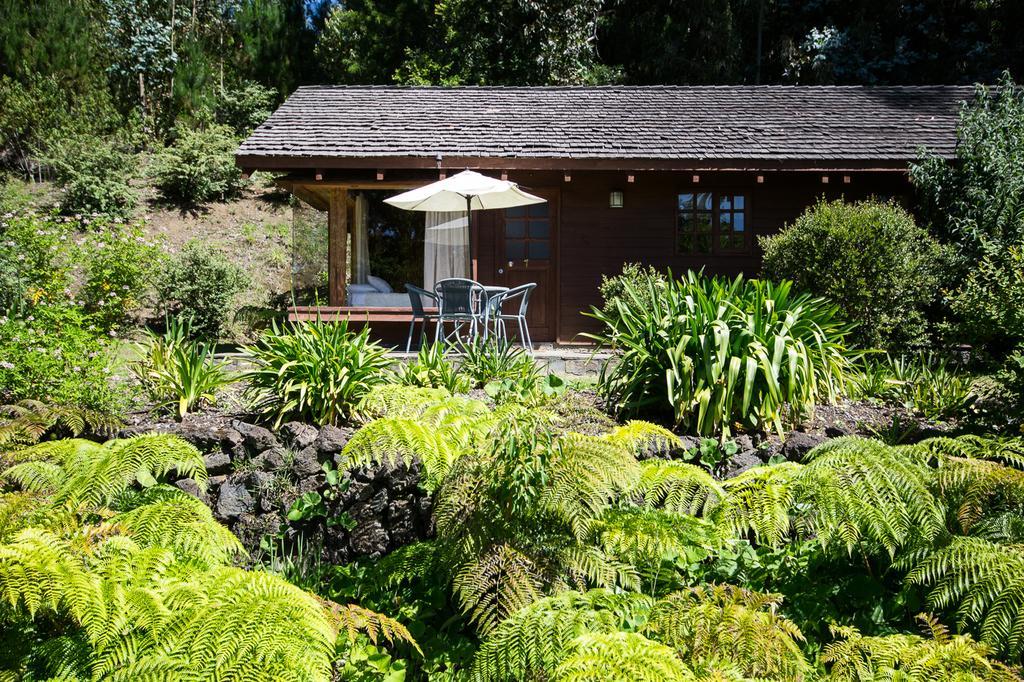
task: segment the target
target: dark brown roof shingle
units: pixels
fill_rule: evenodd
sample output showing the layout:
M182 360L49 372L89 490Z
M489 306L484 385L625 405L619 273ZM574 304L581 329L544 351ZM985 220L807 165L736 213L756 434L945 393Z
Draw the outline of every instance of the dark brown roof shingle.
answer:
M237 153L250 164L264 158L445 157L700 160L704 159L901 161L915 158L922 146L949 158L955 151L955 129L960 103L972 97L972 87L946 86L835 87L831 86L475 87L314 86L300 88L242 144Z

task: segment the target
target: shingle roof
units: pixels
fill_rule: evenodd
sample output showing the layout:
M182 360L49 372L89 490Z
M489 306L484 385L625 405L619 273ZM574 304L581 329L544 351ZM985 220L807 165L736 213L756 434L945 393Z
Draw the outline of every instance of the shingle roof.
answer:
M956 123L960 102L972 97L973 89L965 86L869 87L799 86L489 87L312 86L300 88L239 147L238 155L250 163L266 158L436 157L619 159L886 160L914 159L922 146L948 158L954 152Z

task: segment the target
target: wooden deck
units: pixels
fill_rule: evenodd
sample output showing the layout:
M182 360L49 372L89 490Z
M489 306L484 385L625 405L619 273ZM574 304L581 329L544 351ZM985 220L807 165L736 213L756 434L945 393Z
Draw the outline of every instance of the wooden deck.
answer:
M295 306L288 309L288 321L302 322L311 321L339 321L345 319L355 322L378 323L410 322L412 318L412 308L407 306L399 307L332 306ZM437 308L426 308L425 312L429 314L436 314Z

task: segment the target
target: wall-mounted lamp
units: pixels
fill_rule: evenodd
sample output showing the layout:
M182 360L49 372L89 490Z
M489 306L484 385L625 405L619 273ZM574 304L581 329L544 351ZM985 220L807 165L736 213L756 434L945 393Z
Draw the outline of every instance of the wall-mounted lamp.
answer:
M617 190L612 190L609 195L609 208L623 208L624 204L624 192Z

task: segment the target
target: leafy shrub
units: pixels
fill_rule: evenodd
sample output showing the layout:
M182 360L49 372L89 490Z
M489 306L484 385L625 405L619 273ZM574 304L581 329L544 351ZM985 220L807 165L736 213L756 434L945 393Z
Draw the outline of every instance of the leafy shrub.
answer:
M160 268L162 252L158 246L147 240L140 223L128 225L101 219L90 222L90 231L83 246L85 274L80 293L80 297L93 322L106 331L124 325L131 315L141 307L152 285L153 274Z
M236 85L227 88L220 93L214 112L217 122L229 126L237 136L245 136L269 117L273 110L277 95L276 91L254 81L244 81Z
M953 265L947 281L954 282L968 273L985 255L1008 245L1024 243L1024 103L1024 92L1006 72L995 89L978 86L973 100L962 109L957 130L956 163L933 155L926 155L909 169L921 202L921 211L936 234L944 241L956 246L952 253Z
M231 316L233 298L248 286L248 279L239 267L201 243L193 241L188 243L165 267L158 277L157 290L166 313L189 320L192 333L202 338L215 339L220 335Z
M535 381L540 375L532 356L521 347L504 342L481 338L462 347L463 356L458 370L470 379L474 388L480 388L491 382L504 380L523 381Z
M1000 80L998 88L978 87L973 101L962 109L957 132L956 162L952 163L934 155L926 155L909 169L921 203L920 209L933 233L950 246L950 263L944 273L943 288L949 291L950 306L954 314L953 327L957 342L975 345L994 344L996 352L1003 353L1024 338L1020 318L1022 249L1024 241L1024 93L1007 71Z
M957 338L975 344L983 344L999 354L1024 340L1024 241L1007 247L989 250L971 270L957 291L950 295L949 305L955 317L954 325Z
M184 126L177 128L175 141L156 155L153 172L156 185L166 198L187 205L194 205L214 199L224 200L237 194L244 185L240 171L234 163L234 153L237 143L230 128L222 125L211 125L200 129L194 129Z
M111 383L110 353L107 345L89 329L89 323L78 309L66 306L36 305L25 318L0 316L0 397L4 403L28 399L40 400L48 403L82 407L115 414L124 409L130 396Z
M607 314L614 314L616 307L616 301L622 298L627 290L631 291L642 298L662 293L667 283L667 277L661 272L650 266L645 267L638 263L628 263L623 266L621 274L610 277L603 275L599 290L603 303L602 310Z
M315 423L336 425L348 418L361 399L375 386L387 382L390 361L384 348L369 339L369 329L364 327L358 334L349 330L347 320L336 323L297 324L280 328L275 324L272 330L261 335L256 344L244 347L244 355L254 366L244 374L257 410L277 425L288 419L310 420Z
M612 314L595 309L591 315L606 325L603 332L589 337L620 352L602 368L598 389L617 413L627 416L668 413L676 424L700 435L729 434L736 422L751 428L783 428L784 420L796 421L811 413L816 403L833 399L845 383L849 362L844 342L849 327L838 319L838 307L822 299L791 294L792 283L737 279L707 278L690 271L684 278L669 282L660 293L652 281L644 285L626 284Z
M11 216L0 216L0 312L29 303L54 303L68 300L72 281L72 273L75 262L74 234L68 221L27 212Z
M824 297L838 304L848 319L857 325L849 338L862 347L903 348L923 342L926 328L924 309L935 298L940 248L926 230L916 225L911 215L894 203L868 201L851 204L838 200L833 202L820 201L779 233L761 240L764 251L764 268L767 278L792 280L797 290Z
M235 380L227 370L228 362L215 360L213 347L205 343L190 340L186 323L170 320L166 331L162 336L147 330L147 339L143 346L143 357L129 367L157 408L171 408L178 418L182 418L195 407L215 402L217 392Z
M117 141L93 135L71 135L51 144L48 161L56 171L56 181L62 192L60 207L64 213L97 213L123 217L129 215L137 203L137 197L129 182L136 175L138 164L136 156L123 150Z

